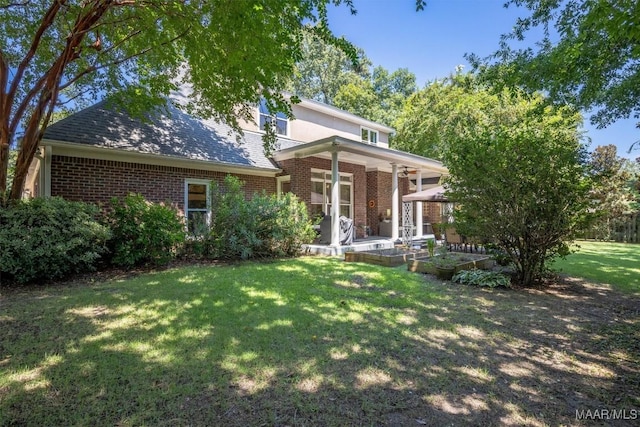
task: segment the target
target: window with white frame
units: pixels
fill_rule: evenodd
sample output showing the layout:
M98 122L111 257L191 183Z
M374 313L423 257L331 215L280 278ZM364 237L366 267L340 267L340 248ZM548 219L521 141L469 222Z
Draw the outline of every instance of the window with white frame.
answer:
M197 180L187 179L185 182L185 216L187 223L187 228L189 232L196 232L203 227L207 226L209 222L210 208L210 204L209 181L203 180Z
M259 105L259 124L260 130L264 131L267 125L271 123L275 123L275 129L277 135L288 136L288 118L284 113L278 112L274 114L269 111L266 101L262 99Z
M332 180L330 171L312 170L311 175L311 193L310 216L315 217L322 216L322 214L330 215L331 211L331 198ZM339 215L352 218L353 208L353 178L351 174L339 173L339 198L340 202Z
M377 144L378 140L378 132L374 130L368 128L362 127L361 130L361 134L362 142L365 142L371 144Z

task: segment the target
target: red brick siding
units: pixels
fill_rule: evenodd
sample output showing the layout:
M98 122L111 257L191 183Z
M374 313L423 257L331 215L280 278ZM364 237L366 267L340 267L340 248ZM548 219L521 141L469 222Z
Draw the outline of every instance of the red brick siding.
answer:
M113 197L122 197L131 192L142 194L146 199L155 202L172 202L182 211L184 207L185 178L203 179L222 182L227 173L183 168L94 159L81 158L53 155L51 167L51 196L60 196L66 199L106 204ZM275 178L236 174L245 183L244 190L248 199L255 192L264 190L268 193L276 193L276 182Z
M367 180L367 224L370 228L372 235L379 235L380 204L380 201L378 193L378 177L379 173L376 171L366 172Z
M371 228L373 234L376 235L379 233L379 219L387 216L386 211L392 209L392 174L388 172L374 171L367 172L367 200L374 201L375 207L367 209L368 220L368 224ZM398 179L399 206L400 214L402 216L402 196L409 193L409 178L399 178ZM401 217L399 221L401 224Z

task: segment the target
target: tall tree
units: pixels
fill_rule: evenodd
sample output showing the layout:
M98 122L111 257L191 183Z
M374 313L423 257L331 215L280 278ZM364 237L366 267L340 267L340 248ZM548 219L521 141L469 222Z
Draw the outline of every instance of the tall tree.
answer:
M399 127L398 141L417 154L437 153L449 169L450 176L447 180L449 197L456 202L455 225L459 233L482 241L495 243L507 254L515 265L518 281L524 285L532 285L540 278L548 261L566 252L568 242L582 229L587 217L589 181L584 167L585 153L580 142L581 117L573 108L548 106L540 94L528 95L522 92L507 89L497 92L478 84L473 76L459 73L443 81L434 82L412 97L403 113L404 124L410 128Z
M490 95L483 90L481 85L473 74L463 74L460 67L455 73L446 78L434 81L428 84L421 90L408 97L395 124L397 132L394 142L396 148L424 156L441 159L452 137L470 132L473 129L467 129L467 120L460 120L460 108L468 108L464 101L468 99L470 95L474 95L479 103L483 97ZM467 109L468 119L474 122L490 122L489 111L478 108Z
M599 237L606 239L610 237L614 220L633 210L637 192L633 186L633 176L626 160L618 156L616 146L611 144L606 146L598 146L591 154L589 164L590 171L593 181L593 185L590 195L597 219L594 225Z
M578 127L581 123L581 116L569 108L544 107L544 99L539 95L530 96L506 90L496 95L478 97L472 94L462 98L456 119L465 122L465 132L455 133L445 151L445 162L451 175L448 181L452 200L457 200L459 208L455 215L461 233L495 243L509 255L516 269L518 283L527 286L536 283L541 277L548 262L557 256L567 254L567 242L571 240L584 228L588 206L586 195L590 184L585 175L582 163L584 153L579 140ZM482 110L491 120L476 121L477 115L468 116L464 110Z
M605 127L618 119L631 117L640 118L640 2L633 0L604 1L600 0L509 0L506 4L527 8L531 15L517 20L512 33L503 35L500 49L488 58L480 58L472 54L467 58L495 84L499 83L509 86L516 84L531 90L544 90L553 101L570 104L585 110L596 109L591 121L599 127ZM509 44L512 40L521 41L531 37L530 30L542 29L542 39L536 44L536 48L516 49Z
M287 89L296 95L328 104L333 106L335 97L340 87L346 84L355 77L368 73L370 62L361 49L357 49L357 60L355 61L340 48L334 44L328 43L312 31L314 27L308 27L310 31L304 31L302 41L302 58L296 62L292 78L288 82Z
M326 42L312 32L304 33L302 44L303 56L296 64L294 73L286 89L297 95L335 106L370 120L393 126L405 100L417 89L415 75L404 67L391 73L381 66L373 68L371 62L362 49L355 49L356 60L346 54L344 50Z
M312 31L322 39L351 51L346 41L334 39L327 28L327 4L339 4L342 0L257 0L252 2L219 0L172 1L160 0L24 0L20 1L0 1L0 195L7 189L9 149L12 144L19 142L13 183L9 197L14 200L20 197L28 169L52 115L62 105L79 99L92 100L111 95L132 113L141 113L164 103L169 92L183 84L190 85L193 91L187 110L193 114L225 121L238 130L238 119L253 119L250 105L265 96L271 107L290 113L290 108L280 94L295 64L301 57L301 29L306 21L319 22ZM343 0L353 10L351 0Z
M368 74L351 79L349 83L340 87L336 95L334 104L338 107L371 120L390 126L394 126L401 112L406 99L417 90L415 75L406 68L401 68L391 73L381 66L377 66Z

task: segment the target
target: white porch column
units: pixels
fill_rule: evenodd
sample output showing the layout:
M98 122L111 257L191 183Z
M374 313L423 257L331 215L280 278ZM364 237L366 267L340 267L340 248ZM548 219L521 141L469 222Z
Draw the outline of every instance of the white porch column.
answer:
M398 177L398 167L396 163L392 163L392 214L391 219L392 229L392 233L391 237L393 241L397 241L399 238L399 200Z
M340 246L339 221L339 210L340 206L339 191L340 190L339 181L338 151L334 149L331 154L332 158L332 175L331 208L330 214L331 216L331 246L337 247Z
M416 201L416 237L420 239L423 235L423 201ZM422 171L418 169L417 171L416 184L416 192L422 191Z

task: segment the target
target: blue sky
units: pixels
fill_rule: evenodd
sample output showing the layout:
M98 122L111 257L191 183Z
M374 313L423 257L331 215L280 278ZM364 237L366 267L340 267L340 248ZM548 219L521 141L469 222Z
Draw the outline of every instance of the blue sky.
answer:
M471 69L464 57L464 53L475 53L484 58L497 49L501 34L509 32L518 17L526 14L512 7L505 9L502 0L427 0L425 11L415 12L415 0L353 0L358 15L351 15L346 7L330 8L329 13L330 27L337 36L343 35L355 45L362 48L375 65L380 65L391 71L401 68L407 68L416 75L419 87L431 80L451 74L457 65L464 65L466 70ZM588 113L585 117L585 129L591 140L590 150L599 145L615 144L618 148L618 155L629 158L640 157L640 147L627 154L632 143L640 139L640 131L635 127L635 119L622 120L601 131L589 124ZM533 44L533 38L526 41Z

